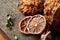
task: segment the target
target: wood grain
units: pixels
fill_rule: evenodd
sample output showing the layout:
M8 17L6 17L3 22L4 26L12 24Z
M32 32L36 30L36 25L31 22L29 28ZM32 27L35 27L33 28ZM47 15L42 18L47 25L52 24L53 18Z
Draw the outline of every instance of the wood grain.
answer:
M8 36L0 29L0 40L9 40Z

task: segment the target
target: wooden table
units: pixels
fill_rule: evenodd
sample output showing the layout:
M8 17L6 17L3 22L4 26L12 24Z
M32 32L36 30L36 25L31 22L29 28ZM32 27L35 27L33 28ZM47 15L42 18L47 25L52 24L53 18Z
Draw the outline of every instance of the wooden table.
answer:
M9 40L8 36L1 30L3 29L0 29L0 40Z

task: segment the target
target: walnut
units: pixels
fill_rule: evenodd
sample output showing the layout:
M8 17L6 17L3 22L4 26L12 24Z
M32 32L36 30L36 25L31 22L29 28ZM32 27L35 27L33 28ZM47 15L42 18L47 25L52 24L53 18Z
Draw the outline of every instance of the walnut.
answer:
M25 15L32 15L37 14L41 12L42 12L43 6L43 1L41 0L19 0L19 10Z
M46 0L44 4L44 15L47 21L51 26L52 29L58 32L60 32L60 0Z
M20 31L25 34L29 34L28 30L26 28L27 24L32 17L33 16L28 16L26 17L19 22L19 31Z
M24 33L25 34L40 34L45 30L46 24L46 20L44 16L40 15L36 15L32 16L28 16L23 19L21 19L23 20L19 22L19 28L20 32Z

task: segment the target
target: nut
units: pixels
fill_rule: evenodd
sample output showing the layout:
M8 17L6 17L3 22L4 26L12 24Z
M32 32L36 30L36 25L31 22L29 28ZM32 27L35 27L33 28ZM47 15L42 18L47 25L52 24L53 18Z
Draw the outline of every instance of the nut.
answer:
M47 21L51 26L51 28L55 31L60 32L60 20L59 22L60 18L60 0L46 0L44 4L44 15Z
M19 10L25 15L32 15L37 14L41 12L42 12L43 7L43 3L42 0L19 0Z
M28 22L32 17L33 16L28 16L26 17L19 22L19 31L23 32L21 33L29 34L27 29L26 28Z

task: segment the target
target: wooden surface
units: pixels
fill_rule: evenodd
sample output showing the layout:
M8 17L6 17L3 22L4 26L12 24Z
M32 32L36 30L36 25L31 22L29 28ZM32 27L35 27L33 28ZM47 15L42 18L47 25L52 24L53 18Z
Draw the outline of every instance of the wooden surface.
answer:
M0 40L9 40L8 36L0 29Z

